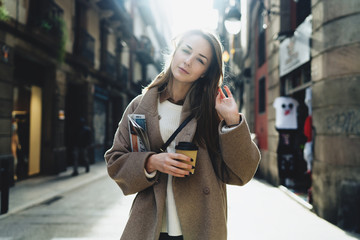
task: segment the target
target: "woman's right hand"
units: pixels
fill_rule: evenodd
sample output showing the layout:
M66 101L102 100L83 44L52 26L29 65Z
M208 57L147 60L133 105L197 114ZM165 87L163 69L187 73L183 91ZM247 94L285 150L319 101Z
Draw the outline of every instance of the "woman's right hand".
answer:
M176 177L184 177L189 175L192 168L192 165L190 164L192 160L191 158L183 154L175 153L160 153L158 154L154 154L149 157L145 165L145 168L148 173L152 173L153 171L157 170L161 172L169 174ZM190 162L189 163L185 163L180 161Z

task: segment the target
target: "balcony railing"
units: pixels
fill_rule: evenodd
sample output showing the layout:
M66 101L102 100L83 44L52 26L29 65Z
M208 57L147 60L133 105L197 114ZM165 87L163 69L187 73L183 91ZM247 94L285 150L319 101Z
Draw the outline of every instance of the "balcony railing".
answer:
M85 60L92 65L94 65L95 53L95 40L85 29L81 29L80 32L79 41L80 43L76 52L78 53L79 57L84 58L84 60Z
M115 78L116 76L116 57L112 54L108 52L106 52L105 61L106 62L105 67L105 72L109 75Z
M155 62L154 61L153 56L154 58L154 49L152 45L151 41L148 37L144 36L141 36L139 43L138 41L137 49L136 53L139 61L143 64L147 64Z
M119 77L118 81L119 80L121 84L126 84L128 80L129 75L129 71L128 68L123 65L121 67L121 76L119 76Z
M56 3L50 1L44 6L39 6L37 5L31 8L35 10L30 11L29 22L29 26L34 30L36 30L42 33L55 38L61 36L62 32L62 25L63 9L59 7ZM37 9L41 7L43 9Z

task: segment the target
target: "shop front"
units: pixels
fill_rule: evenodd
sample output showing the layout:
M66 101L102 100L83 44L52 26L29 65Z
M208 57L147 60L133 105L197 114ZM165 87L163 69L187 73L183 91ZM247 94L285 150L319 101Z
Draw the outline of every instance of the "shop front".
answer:
M66 166L64 158L64 145L62 141L63 137L61 122L57 117L57 109L60 107L62 100L61 94L55 94L58 87L56 77L56 66L45 58L41 58L25 49L18 47L14 49L13 87L12 87L11 130L11 148L14 159L14 179L22 180L35 175L44 174L52 174L60 172L64 170Z
M285 39L280 43L279 52L280 82L280 96L275 99L273 106L276 112L275 121L275 127L279 137L277 149L277 160L280 183L285 186L299 192L306 193L308 199L311 203L311 179L313 148L312 145L313 133L312 129L311 78L310 50L311 24L311 15L297 28L293 36Z
M41 173L41 163L42 159L41 155L42 149L42 134L43 104L44 74L44 66L27 58L20 54L16 54L14 63L15 65L13 95L12 124L12 140L11 142L14 159L15 165L14 163L15 179L22 179Z

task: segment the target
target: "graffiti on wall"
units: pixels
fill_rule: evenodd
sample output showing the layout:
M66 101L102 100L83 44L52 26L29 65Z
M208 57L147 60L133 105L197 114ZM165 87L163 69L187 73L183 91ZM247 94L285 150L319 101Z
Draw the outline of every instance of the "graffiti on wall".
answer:
M340 133L351 134L360 135L360 111L352 110L351 110L343 112L339 113L337 113L334 115L328 116L326 119L326 125L328 130L334 133Z

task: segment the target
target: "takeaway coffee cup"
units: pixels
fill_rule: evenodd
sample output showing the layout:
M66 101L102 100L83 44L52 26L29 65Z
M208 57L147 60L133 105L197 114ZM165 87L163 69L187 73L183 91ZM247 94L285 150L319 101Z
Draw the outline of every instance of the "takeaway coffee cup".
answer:
M175 147L176 151L176 153L180 153L185 155L193 159L194 160L189 163L194 167L195 167L197 155L198 147L194 144L190 142L179 142L177 146ZM195 169L191 169L190 171L193 175L195 170ZM183 161L182 162L188 163L190 162Z

